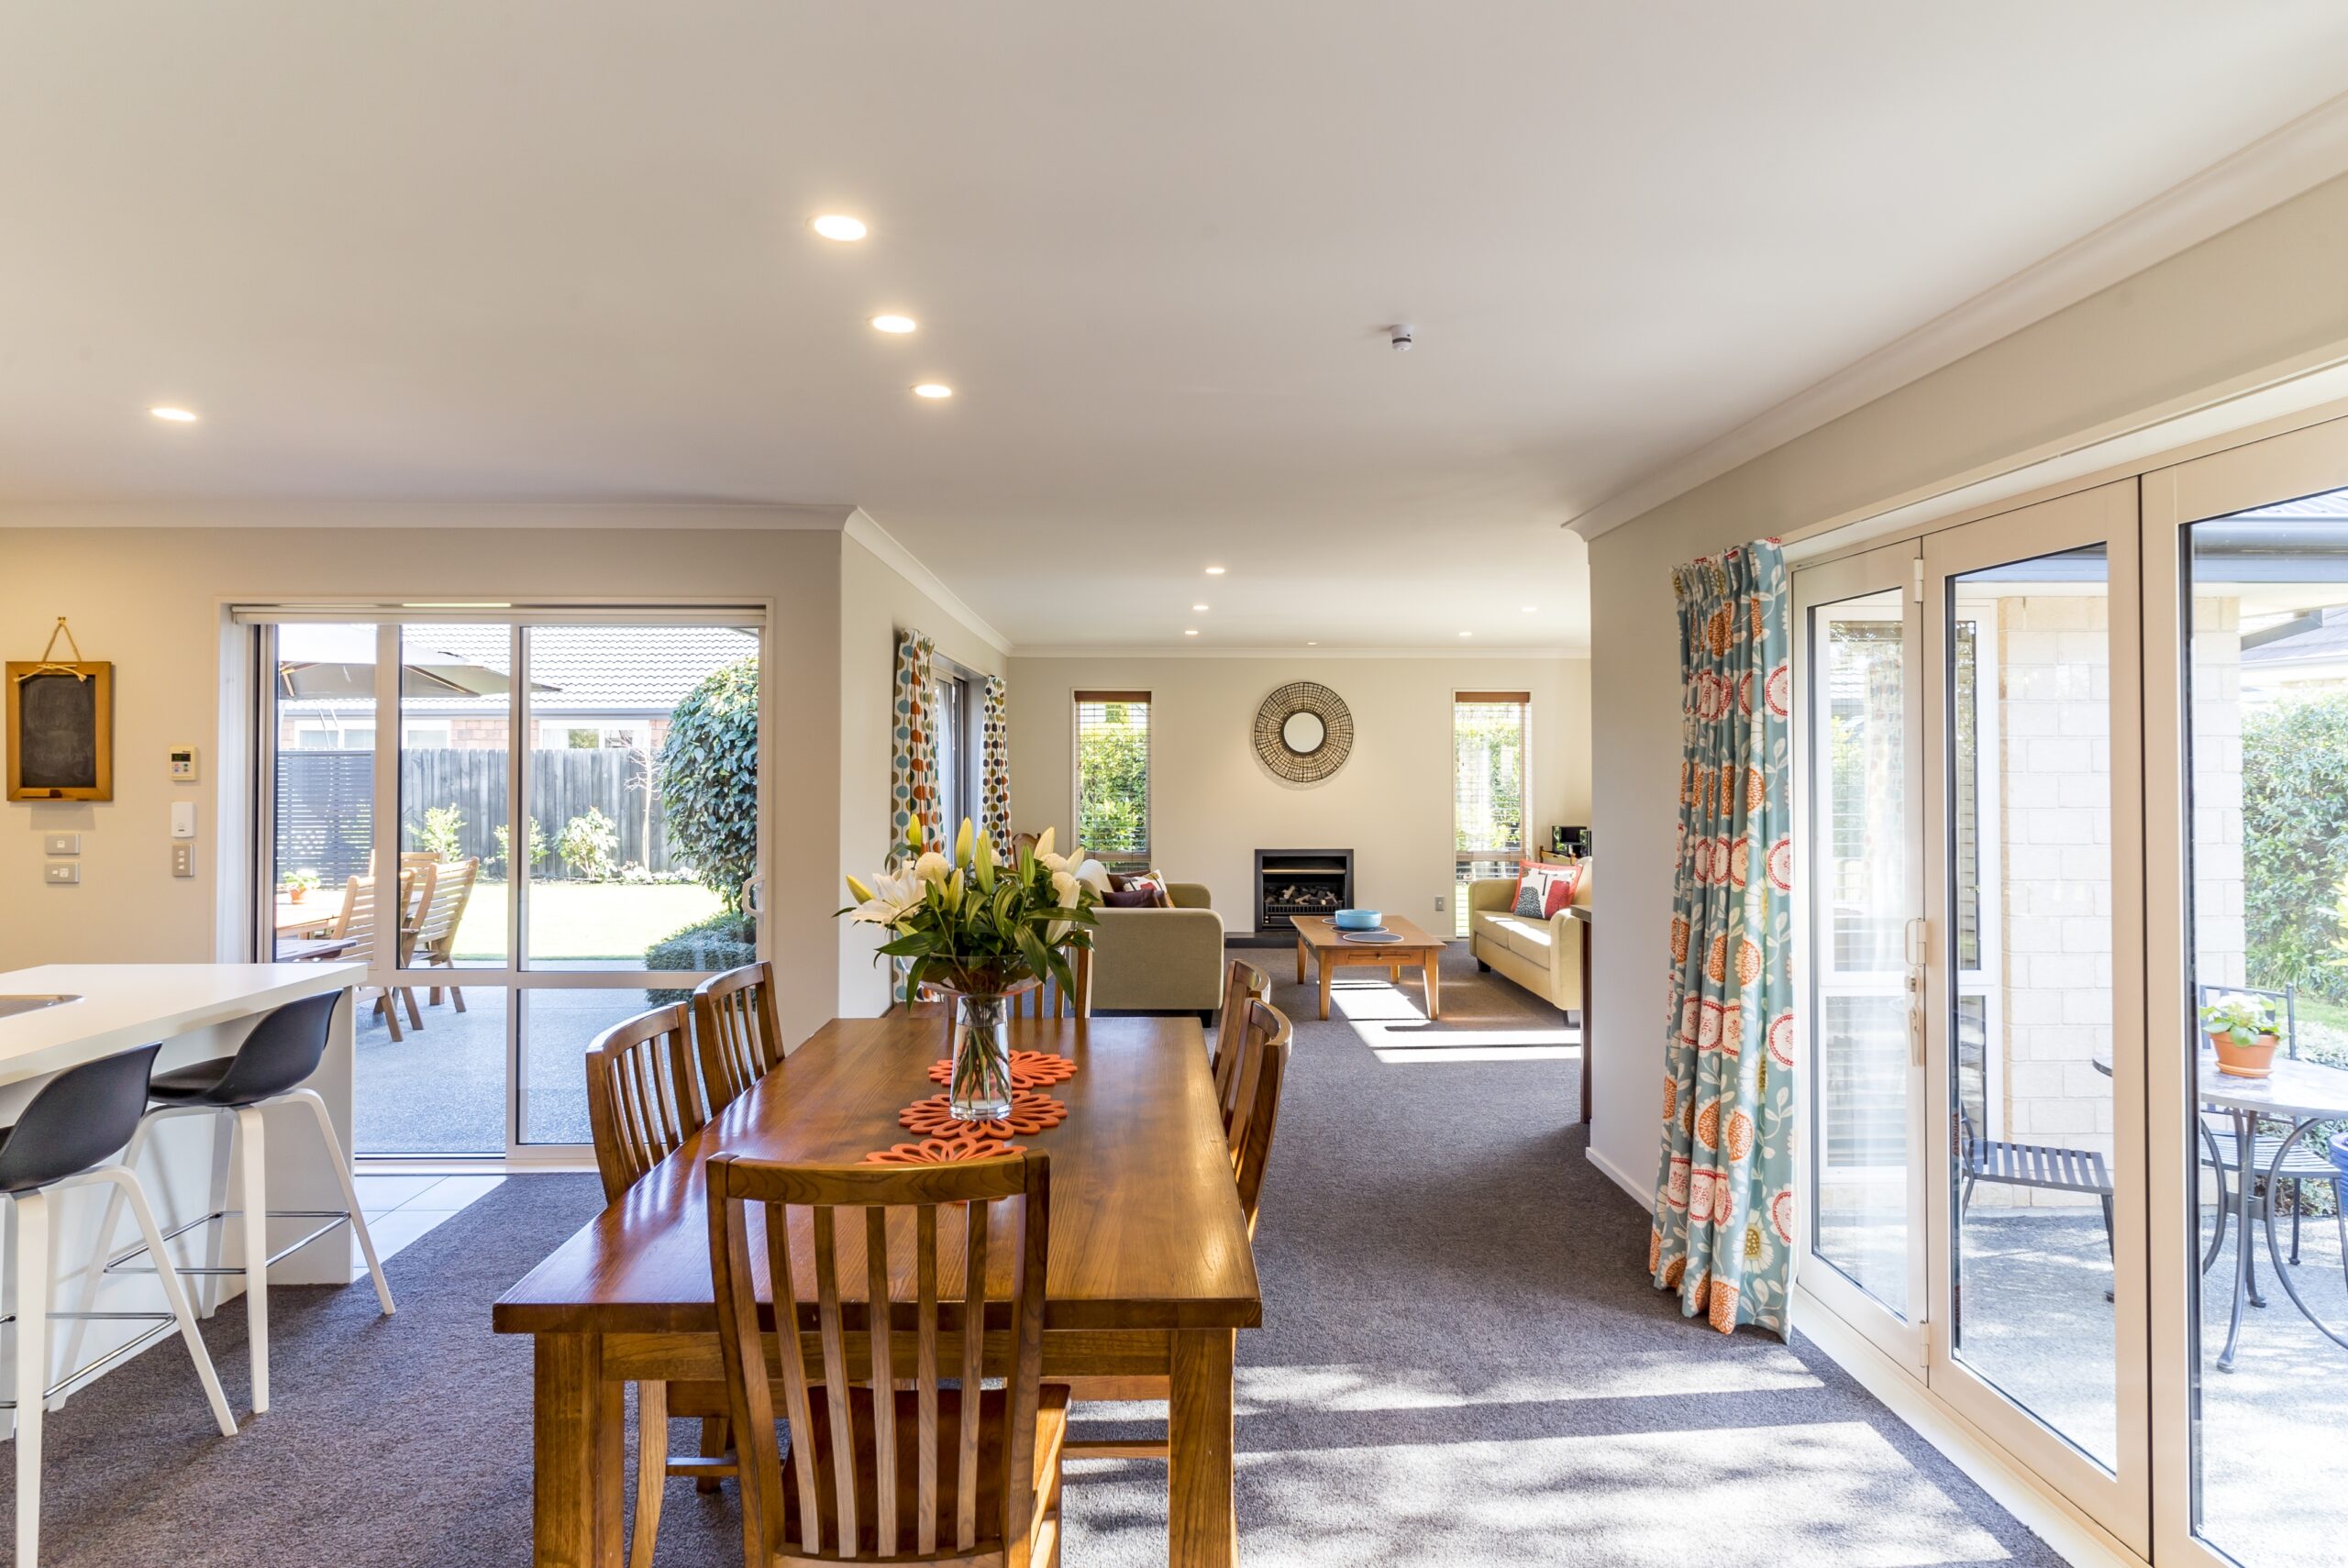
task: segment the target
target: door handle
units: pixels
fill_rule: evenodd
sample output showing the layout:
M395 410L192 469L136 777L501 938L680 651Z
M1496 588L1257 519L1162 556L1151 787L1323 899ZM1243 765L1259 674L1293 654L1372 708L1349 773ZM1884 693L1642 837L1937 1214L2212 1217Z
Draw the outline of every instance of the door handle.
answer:
M1927 958L1929 952L1929 923L1924 918L1910 919L1905 927L1906 964L1905 987L1908 1000L1907 1020L1911 1066L1920 1068L1924 1065L1924 1021Z

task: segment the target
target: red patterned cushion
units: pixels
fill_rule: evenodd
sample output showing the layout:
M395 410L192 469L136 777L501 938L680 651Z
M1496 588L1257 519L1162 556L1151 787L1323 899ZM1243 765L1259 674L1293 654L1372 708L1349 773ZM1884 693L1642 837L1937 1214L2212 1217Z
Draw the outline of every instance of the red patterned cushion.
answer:
M1551 875L1544 904L1544 918L1552 917L1573 905L1580 884L1582 873L1580 866L1577 864Z

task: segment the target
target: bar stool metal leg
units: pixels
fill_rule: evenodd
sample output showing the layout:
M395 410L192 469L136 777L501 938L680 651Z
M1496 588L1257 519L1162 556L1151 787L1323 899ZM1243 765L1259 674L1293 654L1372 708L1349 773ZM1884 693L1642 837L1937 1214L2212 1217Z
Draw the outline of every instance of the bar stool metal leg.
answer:
M190 1300L177 1270L170 1264L160 1228L134 1171L126 1165L100 1168L91 1173L91 1179L105 1181L115 1188L116 1201L126 1202L150 1254L159 1261L158 1278L184 1344L194 1363L218 1429L224 1436L235 1436L238 1428L202 1337Z
M48 1354L48 1304L50 1289L50 1213L47 1194L33 1190L14 1195L16 1320L15 1403L16 1568L38 1568L43 1417Z

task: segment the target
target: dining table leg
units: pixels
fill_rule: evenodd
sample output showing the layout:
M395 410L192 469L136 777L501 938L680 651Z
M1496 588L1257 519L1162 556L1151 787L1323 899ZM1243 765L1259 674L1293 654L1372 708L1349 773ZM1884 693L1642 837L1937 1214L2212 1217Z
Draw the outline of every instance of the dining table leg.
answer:
M1234 1482L1235 1342L1235 1330L1178 1331L1172 1337L1168 1410L1169 1568L1235 1568L1238 1559Z
M551 1333L536 1336L534 1408L534 1563L539 1568L619 1568L623 1559L624 1385L603 1376L603 1342L599 1335Z

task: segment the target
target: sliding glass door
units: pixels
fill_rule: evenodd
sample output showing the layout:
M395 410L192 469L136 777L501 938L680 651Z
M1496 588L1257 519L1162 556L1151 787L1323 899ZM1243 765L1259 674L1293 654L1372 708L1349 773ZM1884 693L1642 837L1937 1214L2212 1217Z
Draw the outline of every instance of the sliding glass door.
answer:
M348 956L370 964L357 1026L356 1150L372 1155L503 1154L589 1142L581 1054L599 1031L759 953L760 941L742 890L758 866L759 627L748 618L393 619L323 624L253 613L271 683L260 719L266 827L257 910L262 952L282 960Z

